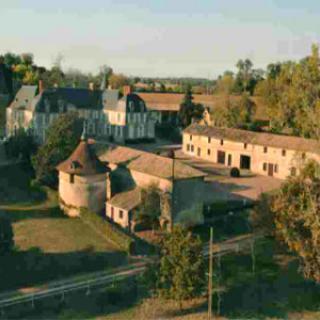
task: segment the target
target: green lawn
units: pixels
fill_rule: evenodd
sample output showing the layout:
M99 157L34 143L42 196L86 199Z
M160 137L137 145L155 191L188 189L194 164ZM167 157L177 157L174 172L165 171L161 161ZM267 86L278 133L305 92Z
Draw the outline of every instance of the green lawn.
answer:
M54 280L89 271L94 271L118 265L127 262L125 253L120 252L109 242L89 228L79 219L66 217L59 209L57 192L49 189L40 190L29 187L32 176L32 171L24 166L18 166L2 167L0 171L0 211L10 218L13 223L16 249L14 253L0 257L0 291L22 287L27 287L36 285L50 280Z

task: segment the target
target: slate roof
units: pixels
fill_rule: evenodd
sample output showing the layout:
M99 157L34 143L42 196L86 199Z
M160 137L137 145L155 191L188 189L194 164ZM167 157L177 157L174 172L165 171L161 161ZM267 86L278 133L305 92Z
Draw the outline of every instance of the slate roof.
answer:
M121 99L117 101L117 103L108 104L108 102L105 103L105 109L107 110L121 112L131 112L129 111L136 112L144 112L147 110L144 101L136 94L132 93L125 96L121 98ZM130 110L131 106L132 104L132 110L131 108Z
M9 107L11 108L20 109L25 109L32 110L34 107L34 101L33 101L37 93L37 86L25 85L20 88L20 89L11 103Z
M96 146L97 154L101 161L106 161L113 164L122 165L126 166L130 170L139 172L165 179L172 179L173 160L169 158L131 148L121 146L102 144ZM206 174L187 165L178 160L174 160L174 176L175 180L184 179L202 177L206 176Z
M110 205L129 211L135 208L140 205L141 201L141 188L137 187L133 189L128 191L118 193L112 197L109 201Z
M69 158L57 166L57 170L67 173L82 176L86 176L98 174L102 173L106 173L109 169L106 164L103 164L98 158L95 153L93 146L85 140L81 140L81 141L75 150Z
M309 139L298 137L281 135L277 134L258 132L254 132L245 130L229 128L225 128L205 126L201 125L195 123L191 125L184 130L184 133L203 136L211 137L233 141L264 146L267 146L292 150L306 152L320 153L320 142L313 139Z
M98 90L94 90L78 88L53 88L49 89L45 89L40 95L39 100L36 105L36 112L45 112L45 100L48 99L50 103L50 112L59 112L59 107L58 102L61 98L66 104L72 104L78 109L87 109L100 110L103 108L102 101L102 91Z

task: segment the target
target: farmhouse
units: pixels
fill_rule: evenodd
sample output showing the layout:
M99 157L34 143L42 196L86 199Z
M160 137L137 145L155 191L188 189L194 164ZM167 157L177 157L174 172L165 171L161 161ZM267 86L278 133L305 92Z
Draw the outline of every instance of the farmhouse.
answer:
M41 80L38 86L24 86L18 91L16 96L7 109L7 114L6 131L7 137L13 135L21 128L31 133L39 143L43 143L46 139L46 131L50 124L63 113L70 112L77 112L79 116L86 121L88 133L91 137L97 137L112 140L121 143L150 139L154 139L154 122L147 111L144 101L138 96L132 93L129 87L124 87L124 96L120 97L118 90L94 90L93 86L87 89L75 88L57 88L45 89Z
M141 191L155 185L159 193L161 206L160 222L165 227L169 227L173 224L179 222L187 224L199 224L203 222L202 209L203 205L202 192L205 174L179 161L153 154L126 147L102 143L91 144L83 138L78 147L70 157L57 167L59 174L59 193L62 207L69 216L78 216L81 207L86 207L95 212L99 213L103 211L108 218L125 228L134 230L134 212L141 202Z
M300 168L306 160L313 159L320 162L320 143L315 140L297 137L258 132L254 132L238 129L224 128L205 126L194 123L184 130L183 135L183 151L185 154L224 165L230 167L236 167L242 169L247 169L258 174L272 176L280 179L284 179L290 175L296 175Z

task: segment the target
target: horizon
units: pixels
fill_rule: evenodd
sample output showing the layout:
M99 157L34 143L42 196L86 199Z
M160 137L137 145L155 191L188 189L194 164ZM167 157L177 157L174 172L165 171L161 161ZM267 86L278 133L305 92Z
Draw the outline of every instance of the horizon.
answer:
M235 71L235 66L238 60L248 58L252 60L255 68L265 68L269 63L281 61L301 59L309 53L312 43L319 43L319 36L315 33L320 26L320 4L312 0L301 1L295 0L267 0L259 2L252 0L244 0L240 3L234 0L228 2L203 0L197 2L176 0L173 4L166 0L149 2L145 0L138 0L134 5L128 1L93 0L89 2L71 0L67 3L58 0L54 3L44 3L39 0L11 0L0 4L0 18L3 25L8 26L0 30L2 54L9 51L16 53L30 52L34 54L36 64L49 68L60 53L64 58L62 64L64 71L72 68L87 72L96 73L101 65L109 65L117 73L123 73L130 76L167 78L168 77L188 77L214 79L226 70Z

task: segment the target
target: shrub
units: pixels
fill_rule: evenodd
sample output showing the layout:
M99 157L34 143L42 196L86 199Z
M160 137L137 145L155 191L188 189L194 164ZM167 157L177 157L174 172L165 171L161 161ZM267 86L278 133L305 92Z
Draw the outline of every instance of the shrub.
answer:
M236 167L232 167L234 168L231 168L230 172L230 176L232 177L236 177L236 178L240 177L240 170Z

